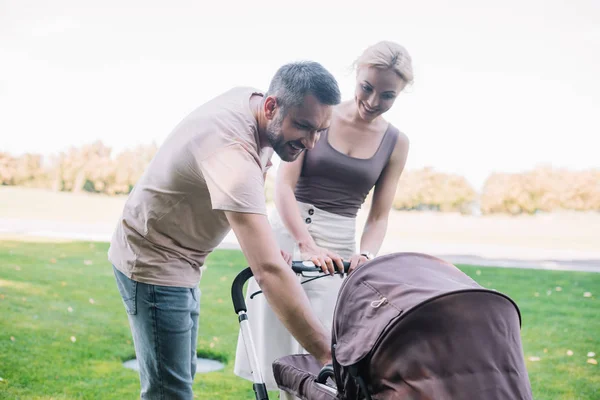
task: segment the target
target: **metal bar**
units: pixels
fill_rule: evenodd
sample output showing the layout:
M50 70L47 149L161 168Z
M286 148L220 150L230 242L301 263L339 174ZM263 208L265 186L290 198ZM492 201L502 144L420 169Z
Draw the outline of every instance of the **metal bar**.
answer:
M259 366L258 359L253 339L252 334L247 317L245 311L239 311L240 326L241 332L244 342L247 355L250 365L252 373L254 383L264 383L262 373Z

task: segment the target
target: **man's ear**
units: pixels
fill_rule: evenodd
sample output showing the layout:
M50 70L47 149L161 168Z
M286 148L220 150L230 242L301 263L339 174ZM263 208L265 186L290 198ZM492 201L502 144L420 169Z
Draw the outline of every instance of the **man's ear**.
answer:
M263 105L264 109L265 116L268 120L272 120L275 116L276 111L278 107L276 97L272 96L268 96L265 100Z

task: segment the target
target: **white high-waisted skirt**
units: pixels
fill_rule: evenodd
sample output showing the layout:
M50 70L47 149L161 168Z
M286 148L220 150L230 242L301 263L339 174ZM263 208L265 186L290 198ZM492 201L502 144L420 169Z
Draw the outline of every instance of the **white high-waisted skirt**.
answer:
M260 294L251 299L249 295L261 289L252 277L248 284L246 299L248 318L261 370L268 390L278 390L272 371L272 362L285 355L307 353L287 330L270 307L264 295ZM355 218L342 216L321 210L309 204L298 202L302 218L305 222L309 232L318 246L338 253L344 260L348 260L356 252L355 229ZM333 314L339 289L343 280L338 275L320 278L302 285L307 295L313 310L327 330L331 332ZM269 216L279 247L293 256L293 260L300 260L300 253L297 245L281 220L275 208ZM241 333L238 339L234 373L242 378L253 380ZM301 281L312 278L298 276Z

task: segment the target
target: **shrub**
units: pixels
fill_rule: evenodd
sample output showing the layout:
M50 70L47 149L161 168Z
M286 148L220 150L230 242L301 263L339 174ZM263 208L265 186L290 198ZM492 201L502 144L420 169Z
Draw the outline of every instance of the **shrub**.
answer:
M547 167L539 167L523 173L494 173L485 182L481 198L481 209L484 214L502 213L519 214L532 214L540 211L549 212L561 210L592 211L600 211L600 170L572 171Z
M463 211L476 199L477 195L475 191L465 178L457 175L449 174L438 172L429 167L422 169L404 172L399 181L393 205L394 208L400 210L433 210L446 212L451 211Z
M40 155L27 153L19 157L14 157L6 153L0 153L0 185L7 185L33 186L43 177L42 162L42 156Z

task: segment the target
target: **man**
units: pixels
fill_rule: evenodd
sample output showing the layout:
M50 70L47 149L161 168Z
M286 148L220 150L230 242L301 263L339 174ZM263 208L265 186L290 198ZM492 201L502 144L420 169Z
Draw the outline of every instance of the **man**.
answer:
M140 369L141 397L145 399L191 399L195 368L201 270L204 260L232 228L265 296L284 325L306 349L324 364L330 361L330 337L311 310L307 297L276 244L266 214L264 179L274 150L283 161L293 161L305 150L313 147L321 132L328 127L333 105L340 103L340 93L335 78L315 61L286 64L276 72L265 95L251 88L235 88L211 100L188 115L166 139L129 196L111 242L108 254L129 319Z

